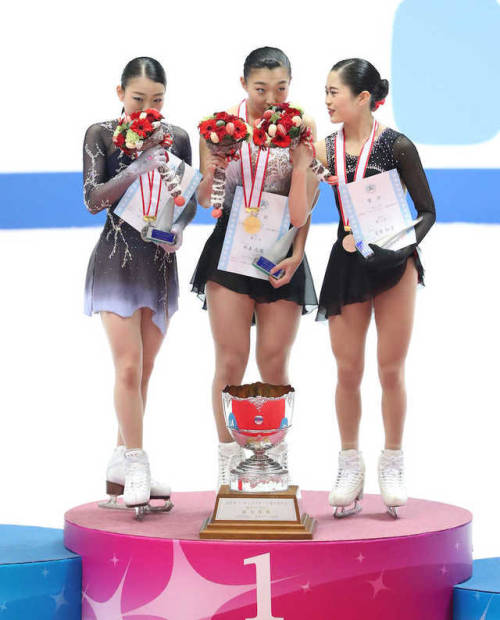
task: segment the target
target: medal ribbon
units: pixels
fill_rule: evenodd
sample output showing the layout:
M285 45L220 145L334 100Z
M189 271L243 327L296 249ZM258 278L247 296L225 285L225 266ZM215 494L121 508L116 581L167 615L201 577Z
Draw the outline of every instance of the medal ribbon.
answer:
M242 145L240 161L245 205L246 209L254 209L257 211L260 207L264 183L268 165L270 149L259 148L255 169L252 168L251 155L251 148L249 143ZM248 116L246 99L240 103L238 111L238 116L248 122Z
M140 182L141 194L143 209L143 217L146 218L150 216L150 211L151 207L153 190L154 180L155 171L153 169L152 173L147 173L148 182L149 188L149 199L147 211L146 211L142 175L139 178ZM158 193L154 218L156 219L158 212L162 187L162 181L160 177Z
M338 178L338 183L347 184L346 162L345 149L345 139L344 128L337 132L335 137L334 146L335 168L335 173ZM373 146L378 124L376 120L374 120L370 134L363 146L357 164L354 177L354 181L358 181L364 177ZM345 215L342 203L340 192L337 192L339 201L340 210L345 230L350 230L349 222Z

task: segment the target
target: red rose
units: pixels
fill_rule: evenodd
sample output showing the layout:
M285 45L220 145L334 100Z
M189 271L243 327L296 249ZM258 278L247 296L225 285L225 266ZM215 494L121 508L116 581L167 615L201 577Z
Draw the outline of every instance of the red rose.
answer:
M259 129L255 128L253 131L253 141L255 145L260 146L264 145L266 142L266 137L267 137L266 133L263 129Z
M129 128L136 133L141 137L146 138L149 134L153 132L153 128L150 122L146 119L135 119Z
M162 114L157 110L153 108L152 108L145 110L145 111L147 115L147 119L151 122L158 121L164 118Z
M223 120L228 123L231 117L227 112L223 111L224 112L220 112L215 115L216 120Z
M283 126L287 133L294 125L293 120L292 122L292 117L287 115L283 115L279 121L279 123Z
M131 115L130 113L130 118L132 121L138 119L142 113L142 111L140 110L135 112L134 111Z
M125 138L123 134L124 133L119 133L119 134L115 136L113 141L115 145L117 145L120 149L125 142Z
M291 142L291 139L289 135L283 136L277 133L273 139L272 140L272 145L275 146L285 148L289 146Z
M226 129L226 125L224 124L219 127L215 126L215 131L220 140L222 140L227 134Z
M244 139L248 132L246 124L240 120L236 120L234 124L235 126L233 136L235 140L239 140Z
M198 126L199 130L201 134L203 134L205 138L207 133L209 137L209 134L217 129L216 125L216 121L213 119L208 119L210 120L202 121Z

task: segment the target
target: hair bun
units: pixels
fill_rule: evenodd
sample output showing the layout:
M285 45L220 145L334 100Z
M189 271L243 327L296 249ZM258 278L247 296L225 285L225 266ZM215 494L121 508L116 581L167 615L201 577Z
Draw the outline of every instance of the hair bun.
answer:
M377 102L383 99L385 99L388 94L389 90L389 83L387 79L380 79L380 80L374 89L372 93L373 102Z

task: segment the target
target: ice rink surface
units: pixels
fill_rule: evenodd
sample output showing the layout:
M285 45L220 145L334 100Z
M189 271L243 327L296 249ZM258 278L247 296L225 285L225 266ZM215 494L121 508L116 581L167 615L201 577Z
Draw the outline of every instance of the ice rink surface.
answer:
M3 380L0 464L1 478L0 522L61 527L65 509L104 497L105 466L115 443L116 425L112 401L113 369L108 345L98 315L91 319L83 315L83 286L89 255L100 233L100 228L0 231L0 260L2 267L1 375ZM500 409L497 395L500 381L498 369L500 290L497 269L500 225L437 224L422 245L427 287L419 289L415 327L407 367L408 411L405 444L409 496L456 504L473 511L474 557L499 555L498 516L500 507L499 474ZM175 490L206 490L216 487L216 436L210 406L210 388L213 372L213 350L207 313L201 310L201 302L190 291L189 281L210 226L192 225L185 234L185 245L178 253L181 292L179 312L173 318L151 381L146 421L145 446L152 463L153 475L170 483ZM330 350L327 324L314 322L314 314L303 317L291 360L290 378L297 392L294 425L289 435L291 478L304 489L330 489L334 479L339 442L334 412L335 362ZM375 353L376 335L372 322L368 342L363 394L361 445L367 465L367 493L378 493L376 463L383 437ZM336 230L335 224L317 224L310 229L307 250L318 293ZM259 380L255 363L251 361L244 381Z

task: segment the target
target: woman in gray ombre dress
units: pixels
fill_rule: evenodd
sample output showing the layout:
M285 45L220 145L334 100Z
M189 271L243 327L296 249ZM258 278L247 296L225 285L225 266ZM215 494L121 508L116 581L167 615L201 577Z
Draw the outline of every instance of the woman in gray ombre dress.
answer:
M128 187L141 175L154 170L166 162L165 150L160 145L165 130L173 137L171 152L191 165L191 148L187 133L178 127L166 124L145 142L141 155L134 161L114 146L112 139L118 120L93 124L87 130L84 142L84 202L91 214L107 209L107 221L89 261L85 290L85 313L89 315L99 312L111 346L115 369L115 404L119 425L118 444L106 471L107 492L114 500L123 494L127 506L144 506L152 498L170 498L170 488L151 481L147 456L143 449L143 419L148 385L155 359L163 340L171 317L177 309L178 282L175 252L182 244L182 231L195 215L196 203L193 197L174 225L178 240L175 246L159 245L143 241L141 234L113 212ZM127 114L150 108L162 109L166 84L165 71L156 60L144 56L130 61L125 68L117 92Z

